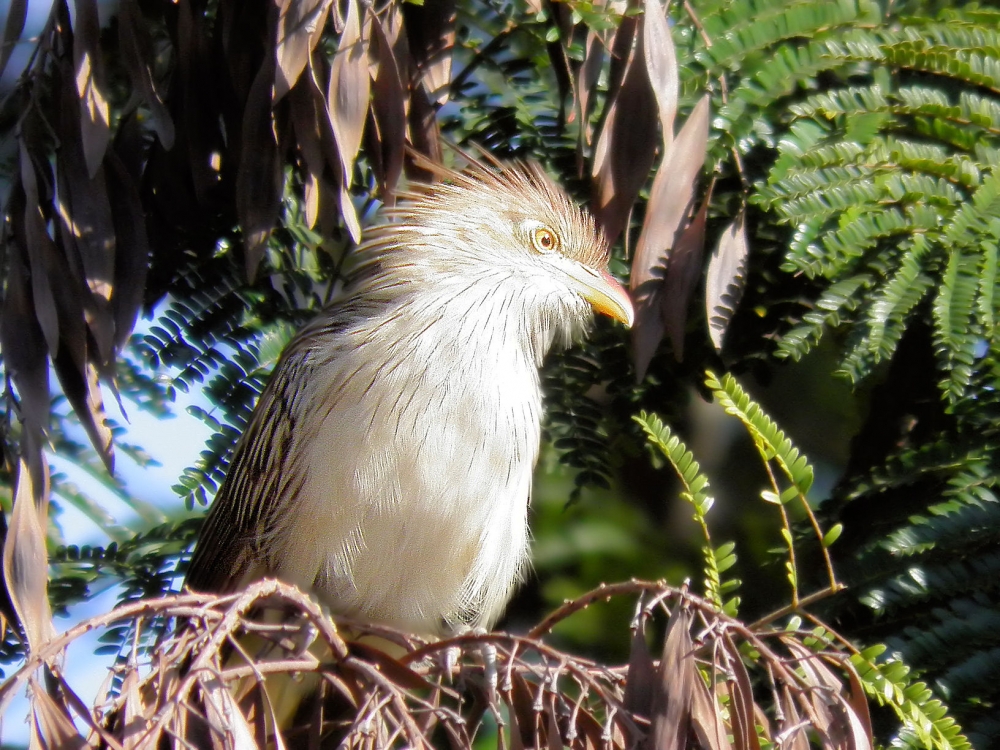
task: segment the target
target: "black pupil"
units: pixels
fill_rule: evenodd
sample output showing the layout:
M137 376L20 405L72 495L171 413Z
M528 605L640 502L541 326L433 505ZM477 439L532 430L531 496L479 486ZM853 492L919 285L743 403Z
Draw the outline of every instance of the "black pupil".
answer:
M546 232L541 233L540 242L543 247L550 247L552 243L552 239L550 234Z

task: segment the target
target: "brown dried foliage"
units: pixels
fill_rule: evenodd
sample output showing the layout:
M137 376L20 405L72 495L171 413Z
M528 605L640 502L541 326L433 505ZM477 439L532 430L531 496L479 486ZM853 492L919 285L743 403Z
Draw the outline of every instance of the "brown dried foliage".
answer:
M238 224L248 279L254 277L280 213L286 166L293 165L301 176L305 214L311 226L360 238L361 228L353 197L355 168L362 146L388 203L403 170L405 143L435 159L442 153L435 109L471 73L480 58L453 79L451 65L456 29L455 3L370 5L356 0L284 0L273 5L222 0L211 17L199 0L154 4L125 0L118 5L117 34L101 33L94 0L78 3L75 17L62 0L54 4L29 66L4 104L17 112L18 168L0 242L9 250L0 337L26 431L21 448L36 474L48 423L47 361L52 361L62 387L109 469L113 467L113 445L97 383L114 384L116 359L141 309L167 295L181 272L213 257L219 237ZM636 253L631 285L637 297L636 360L641 374L666 330L680 356L687 302L702 267L704 225L694 208L707 134L707 109L697 107L674 143L673 123L677 108L677 65L664 8L658 0L643 0L643 14L622 16L617 30L577 30L567 7L554 2L549 16L559 35L548 45L563 102L571 95L570 119L578 122L580 168L591 151L595 214L611 240L622 233L659 148L662 156ZM25 3L15 2L4 30L0 69L23 26ZM595 139L591 101L606 58L609 66L608 88ZM587 57L578 63L567 54L566 44L584 33ZM328 60L323 53L323 37L336 39L336 51ZM669 263L673 248L682 244L684 257ZM501 45L507 31L483 46Z
M373 5L356 0L284 0L272 4L221 0L209 10L201 0L154 3L119 2L116 35L98 29L95 0L79 1L72 17L66 0L54 4L28 68L3 105L17 112L18 166L0 237L7 263L0 314L0 346L21 424L17 500L4 545L4 580L31 651L26 669L2 690L32 680L34 730L62 747L77 742L66 717L82 717L108 746L136 747L134 731L171 733L196 716L211 727L233 712L210 696L235 671L221 662L220 649L236 633L257 628L235 600L177 598L107 615L103 623L137 615L189 617L193 626L164 645L173 656L140 684L136 671L123 675L117 739L102 728L106 714L86 712L52 662L66 640L52 638L43 580L31 572L44 571L48 476L44 450L49 420L49 364L109 471L115 456L98 383L114 384L116 359L142 308L168 295L180 274L214 256L218 239L239 225L247 279L252 281L279 216L286 168L299 172L309 226L360 238L355 169L362 148L387 203L403 171L405 145L440 160L441 146L436 111L504 35L489 41L470 67L453 77L451 62L456 36L455 3ZM708 197L696 209L708 126L708 104L696 106L675 140L677 69L666 13L659 0L632 1L646 13L624 15L617 30L575 29L567 7L553 2L549 19L559 33L547 48L558 81L563 125L577 121L580 171L593 177L593 211L612 240L627 230L633 203L661 155L631 273L638 314L634 344L640 375L666 332L681 357L688 302L701 272ZM706 717L732 697L729 726L739 747L754 747L755 698L731 639L759 637L729 626L690 597L659 587L657 591L690 604L693 621L713 633L711 650L697 637L698 675L675 624L671 650L657 668L637 635L629 669L608 670L555 651L536 640L497 635L457 639L452 646L498 649L499 690L475 709L507 717L511 746L633 745L652 721L664 747L681 735L661 732L663 717L687 716L688 726L709 747L724 747L719 722ZM465 747L477 724L458 720L464 704L436 667L416 668L418 660L445 652L447 644L429 644L412 657L363 665L356 655L340 658L324 685L358 707L357 736L369 744L426 743L436 730ZM742 222L719 245L706 300L717 347L728 323L719 301L738 296L747 246ZM12 1L0 49L0 72L23 28L27 2ZM299 595L274 594L302 612L336 653L344 644ZM248 729L259 738L269 722L251 660L242 667L257 702ZM769 690L781 700L803 687L794 677L771 677ZM603 65L609 65L604 112L591 113ZM266 670L324 671L287 655ZM679 703L669 684L680 675L695 691ZM705 663L726 665L726 681L706 682ZM576 62L565 48L583 33L586 59ZM205 653L205 669L179 671L184 659ZM466 663L462 672L472 685L483 669ZM336 39L336 53L323 55L323 36ZM240 601L256 608L264 594L259 590ZM43 662L50 673L44 682L32 676ZM811 713L794 701L786 713Z
M761 741L812 742L822 748L860 750L872 747L867 711L846 693L845 676L854 690L856 678L843 652L830 645L817 651L804 645L808 633L752 629L721 614L686 590L640 581L602 587L565 605L526 635L471 633L432 643L385 628L331 619L310 599L294 588L269 579L230 597L188 594L127 605L48 640L0 689L0 713L15 692L30 684L33 703L30 727L38 746L136 748L176 747L436 747L468 748L492 732L499 750L531 748L687 748L758 750ZM136 651L117 668L114 690L94 708L86 708L61 675L58 659L72 640L90 629L131 621L137 644L166 621L178 624L151 649ZM545 642L546 633L577 611L622 594L639 598L629 664L608 667L561 651ZM661 657L655 662L647 646L649 622L661 612L668 618Z

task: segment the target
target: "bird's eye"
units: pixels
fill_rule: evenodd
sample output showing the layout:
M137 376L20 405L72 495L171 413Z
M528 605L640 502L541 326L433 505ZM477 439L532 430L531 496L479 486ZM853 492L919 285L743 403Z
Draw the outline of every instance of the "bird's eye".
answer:
M554 251L559 248L559 241L557 235L550 229L546 227L537 227L532 233L531 237L533 246L535 250L541 253L546 253Z

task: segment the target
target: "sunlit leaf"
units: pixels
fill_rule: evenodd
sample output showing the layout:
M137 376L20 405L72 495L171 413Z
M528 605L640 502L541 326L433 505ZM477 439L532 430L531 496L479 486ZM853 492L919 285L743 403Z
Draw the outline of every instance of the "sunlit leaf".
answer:
M745 215L741 214L721 235L717 246L710 259L706 280L706 311L711 339L717 350L721 350L726 330L742 295L746 279L746 266L749 248L746 236Z

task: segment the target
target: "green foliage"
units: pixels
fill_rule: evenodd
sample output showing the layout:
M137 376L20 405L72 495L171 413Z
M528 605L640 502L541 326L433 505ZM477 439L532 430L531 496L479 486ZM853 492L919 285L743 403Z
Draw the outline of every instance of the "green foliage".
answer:
M971 747L957 722L949 715L946 707L923 682L915 681L908 666L895 656L884 658L887 646L878 644L856 652L849 658L859 686L874 700L893 709L902 724L898 739L907 746L945 750L965 750ZM740 585L738 579L723 580L721 575L738 564L733 541L714 548L709 532L708 515L714 502L708 494L708 480L690 451L656 415L643 412L633 419L643 428L649 442L671 463L683 486L679 496L694 507L694 518L701 528L705 540L704 551L705 597L726 614L734 615L737 605L735 598L723 603L722 595ZM732 376L727 374L721 380L709 372L705 382L727 413L742 422L758 449L761 460L767 467L772 460L786 475L794 491L783 498L767 490L760 494L773 496L770 501L780 505L799 494L804 495L811 487L814 471L808 461L758 405L743 390ZM799 601L795 585L798 578L795 543L789 532L788 561L793 598L791 606L760 620L761 627L790 613L801 613L819 622ZM820 624L801 642L819 654L834 648L843 638ZM836 542L841 530L838 525L825 534L816 526L824 550ZM839 590L831 571L831 588L809 596L810 604ZM801 619L797 614L789 619L786 632L800 631ZM757 653L750 656L753 661L761 657ZM787 646L795 653L795 642Z
M735 543L727 542L717 547L713 547L709 531L707 515L715 500L709 494L709 483L692 454L683 443L657 415L643 412L633 418L643 429L650 443L658 449L671 463L683 486L680 497L694 508L694 519L700 526L705 543L702 549L704 559L705 597L721 611L734 618L738 613L739 597L735 596L725 602L724 596L739 588L740 581L736 579L723 580L721 575L736 564Z
M947 709L923 682L913 682L910 677L910 668L896 658L878 659L887 651L884 645L874 645L850 657L851 661L868 695L883 705L890 705L904 725L898 739L907 746L948 750L965 750L971 747L970 743L961 733L961 728L947 713Z

